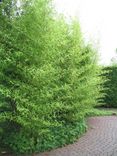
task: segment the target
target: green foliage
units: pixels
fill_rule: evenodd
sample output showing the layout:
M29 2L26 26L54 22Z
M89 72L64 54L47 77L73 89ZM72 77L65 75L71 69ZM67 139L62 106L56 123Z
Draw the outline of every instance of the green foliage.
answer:
M116 64L112 64L114 65L106 67L103 69L105 72L105 74L103 74L103 77L106 77L107 81L104 82L103 87L104 88L103 91L105 94L104 98L102 100L105 106L108 107L113 107L117 108L117 66Z
M75 125L70 125L72 124L56 127L51 128L48 134L44 135L42 135L39 137L34 138L34 136L31 137L28 133L26 135L24 132L16 133L12 132L11 134L6 137L3 138L5 139L4 141L6 146L9 146L14 152L18 154L18 153L22 154L23 153L27 153L40 152L38 151L42 152L46 150L49 150L54 148L61 147L69 143L73 143L81 134L85 132L87 127L86 126L84 121L81 121ZM67 132L66 130L67 128Z
M11 5L10 0L7 4L3 3L0 7L0 18L2 21L0 32L0 125L1 127L0 132L2 136L0 140L6 147L17 153L26 153L39 152L67 144L72 142L87 129L83 121L84 120L86 109L91 108L97 104L100 96L100 88L99 84L100 82L99 69L97 62L96 50L89 44L85 44L79 24L77 21L72 21L69 25L63 17L59 17L53 13L51 2L47 0L37 0L33 1L22 1L19 11L15 3ZM10 13L6 14L3 13L4 7L10 5Z

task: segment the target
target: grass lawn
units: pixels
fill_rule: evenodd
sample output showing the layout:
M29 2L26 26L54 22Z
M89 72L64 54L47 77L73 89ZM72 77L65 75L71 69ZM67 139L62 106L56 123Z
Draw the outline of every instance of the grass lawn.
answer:
M96 109L98 108L92 108L94 109L86 110L86 117L99 116L106 116L117 115L117 109L111 108L100 108Z

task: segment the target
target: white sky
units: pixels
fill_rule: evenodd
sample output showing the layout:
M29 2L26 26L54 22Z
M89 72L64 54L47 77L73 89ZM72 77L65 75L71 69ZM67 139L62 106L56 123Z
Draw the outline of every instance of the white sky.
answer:
M56 8L59 13L63 13L67 16L78 17L78 19L80 22L82 31L84 34L85 38L89 40L93 40L95 42L99 42L99 53L101 57L100 58L102 64L109 64L111 59L116 56L115 49L116 51L117 45L117 0L54 0Z

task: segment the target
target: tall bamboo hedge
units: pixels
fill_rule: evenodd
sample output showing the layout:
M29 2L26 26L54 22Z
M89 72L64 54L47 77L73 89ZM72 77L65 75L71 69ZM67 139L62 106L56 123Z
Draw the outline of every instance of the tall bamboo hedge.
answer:
M99 72L99 68L97 64L97 60L96 51L90 44L86 44L83 38L79 23L73 20L68 23L64 18L57 15L53 9L52 1L46 0L20 1L20 6L17 5L17 1L10 1L3 1L0 5L0 135L0 141L2 145L17 153L26 153L39 152L67 144L73 142L86 128L84 121L85 110L93 107L98 103L97 99L100 97L99 86L100 81Z
M103 93L106 95L102 98L102 102L105 107L117 108L117 64L116 63L109 66L103 68L104 73L102 77L105 79L107 80L105 82L104 80L103 87Z

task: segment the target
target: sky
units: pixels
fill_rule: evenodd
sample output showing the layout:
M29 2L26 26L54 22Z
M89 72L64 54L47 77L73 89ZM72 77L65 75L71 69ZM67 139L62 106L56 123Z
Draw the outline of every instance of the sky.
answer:
M110 64L112 58L117 58L116 50L117 46L117 0L54 0L55 5L56 9L59 13L65 13L63 14L67 17L76 17L80 21L81 29L84 35L84 37L85 39L93 42L98 45L98 51L100 58L100 63L106 65Z

